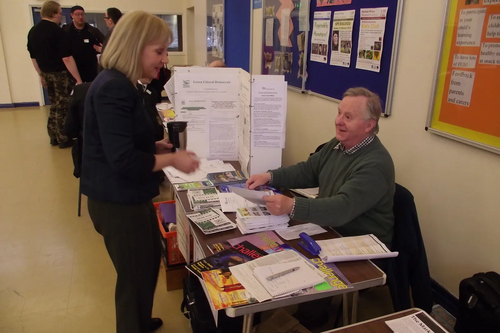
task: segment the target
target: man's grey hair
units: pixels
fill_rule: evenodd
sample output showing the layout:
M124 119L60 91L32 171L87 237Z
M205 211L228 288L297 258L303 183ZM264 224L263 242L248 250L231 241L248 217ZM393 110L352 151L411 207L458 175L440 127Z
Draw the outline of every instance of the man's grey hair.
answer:
M366 116L366 120L372 119L376 121L376 124L372 130L370 134L376 135L379 131L379 127L378 122L381 116L382 112L381 100L378 94L374 93L367 89L362 87L349 88L344 94L343 97L354 97L361 96L366 97L366 108L365 112Z

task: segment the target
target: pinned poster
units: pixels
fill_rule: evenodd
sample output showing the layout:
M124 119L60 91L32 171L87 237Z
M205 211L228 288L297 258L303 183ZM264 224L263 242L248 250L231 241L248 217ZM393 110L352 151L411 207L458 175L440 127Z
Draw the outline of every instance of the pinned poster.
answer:
M317 0L317 5L315 6L320 7L329 6L342 5L351 4L352 0Z
M314 15L313 28L311 42L311 53L310 60L316 62L327 63L327 54L329 42L331 12L328 11L324 12L315 12Z
M354 22L355 10L349 10L347 11L338 11L334 12L334 17L333 21L331 50L330 61L330 65L345 67L350 67L351 52L352 46L352 33Z
M376 72L380 72L383 47L384 35L385 31L388 7L382 7L380 8L362 8L360 12L360 28L358 44L358 54L356 68Z

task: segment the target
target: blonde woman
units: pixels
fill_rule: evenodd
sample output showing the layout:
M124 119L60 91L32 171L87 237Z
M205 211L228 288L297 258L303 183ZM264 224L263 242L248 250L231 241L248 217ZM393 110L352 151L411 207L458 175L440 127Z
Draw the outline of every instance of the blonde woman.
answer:
M144 108L140 93L136 88L138 78L154 78L167 61L167 48L173 39L171 30L163 20L145 12L137 11L125 15L116 26L101 59L103 70L94 81L89 89L85 104L81 185L82 193L88 196L88 211L96 229L102 236L117 273L117 281L115 293L117 333L143 333L155 331L163 324L160 318L151 318L154 295L160 263L160 236L155 211L151 200L159 194L157 178L154 173L166 166L172 166L186 173L195 171L198 167L198 160L194 153L186 151L170 152L171 145L165 140L155 142L153 136L153 125Z

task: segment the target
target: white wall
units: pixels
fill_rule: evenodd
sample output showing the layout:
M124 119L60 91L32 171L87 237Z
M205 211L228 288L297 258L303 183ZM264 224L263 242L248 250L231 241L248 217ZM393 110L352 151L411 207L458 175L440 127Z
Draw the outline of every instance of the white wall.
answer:
M0 50L0 76L1 82L8 82L3 80L1 65L1 59L5 56L11 98L14 103L42 101L41 89L38 76L34 70L26 48L27 35L32 25L30 5L35 6L41 6L42 1L26 0L0 0L0 24L2 28L2 32L4 51ZM77 2L89 12L104 12L109 7L118 7L122 12L126 12L139 9L158 14L185 14L186 0L166 0L144 0L140 1L132 0L81 0ZM171 52L169 58L171 64L186 64L186 53L177 55ZM63 7L70 7L76 5L74 1L65 1L59 1ZM0 104L3 99L0 94Z
M425 127L440 39L445 0L405 1L402 31L392 113L389 118L381 119L380 138L393 157L396 169L396 181L405 186L414 194L425 243L432 277L458 297L458 287L460 280L477 272L493 270L500 271L500 247L498 243L500 236L500 155L488 152L426 132ZM305 159L320 144L330 139L334 134L334 119L338 104L317 97L288 92L287 140L283 158L284 165L289 165Z

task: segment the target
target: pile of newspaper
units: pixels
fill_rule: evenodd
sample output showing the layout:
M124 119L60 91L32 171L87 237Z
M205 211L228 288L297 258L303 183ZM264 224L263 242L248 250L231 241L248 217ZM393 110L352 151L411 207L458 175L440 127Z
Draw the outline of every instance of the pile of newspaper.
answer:
M203 210L209 208L221 208L218 192L215 187L210 188L200 189L188 189L187 194L188 199L189 203L191 209L195 211Z
M276 230L285 229L288 227L289 215L284 215L276 216L271 214L266 207L249 207L245 208L238 208L237 212L236 223L241 233L244 234L259 232L269 230Z

